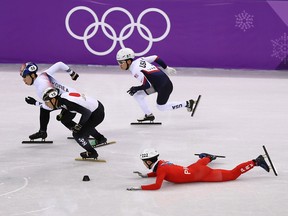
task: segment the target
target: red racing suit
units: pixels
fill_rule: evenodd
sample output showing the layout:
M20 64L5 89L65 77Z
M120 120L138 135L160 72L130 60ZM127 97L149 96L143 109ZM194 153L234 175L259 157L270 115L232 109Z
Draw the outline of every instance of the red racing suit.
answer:
M141 186L142 190L156 190L160 188L164 180L175 183L203 182L218 182L235 180L242 174L253 168L255 165L254 161L251 160L240 164L231 170L213 169L207 166L210 161L209 157L205 157L192 164L187 167L176 165L168 161L160 160L156 165L152 173L148 173L148 177L156 177L156 181L154 184L146 185Z

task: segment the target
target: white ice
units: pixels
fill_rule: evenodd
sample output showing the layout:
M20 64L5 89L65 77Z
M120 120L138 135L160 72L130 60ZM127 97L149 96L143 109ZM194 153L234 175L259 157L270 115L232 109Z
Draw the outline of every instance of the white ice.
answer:
M178 68L178 75L171 77L174 84L174 89L170 101L182 101L202 95L202 100L193 119L185 109L163 112L157 110L155 104L155 95L146 98L157 120L162 122L162 126L131 126L130 123L143 115L136 103L126 92L129 87L138 83L130 74L115 67L103 67L72 65L70 66L81 75L74 83L66 73L58 73L55 77L67 84L100 100L106 108L106 118L98 128L109 140L116 140L116 144L97 149L100 158L106 159L108 163L81 162L73 161L84 150L73 140L66 140L72 134L60 123L55 120L58 111L52 111L47 140L53 140L54 144L22 144L21 140L27 140L28 136L39 129L39 108L26 104L24 100L26 96L37 97L33 86L26 86L19 75L19 65L1 64L0 69L1 115L0 174L0 215L11 216L21 215L46 216L94 215L109 216L174 216L178 215L217 216L238 216L249 215L257 216L288 215L287 205L288 198L288 72L183 68ZM194 153L206 152L225 155L227 159L218 159L210 165L215 168L230 169L242 162L252 159L263 153L262 145L265 145L279 173L277 177L272 172L268 173L257 166L235 181L220 183L201 183L179 184L164 182L161 189L157 191L126 191L127 187L153 183L154 178L142 179L132 171L148 172L139 158L139 154L144 148L152 147L160 151L160 158L185 166L195 162L197 158ZM82 182L83 175L89 175L91 182ZM41 71L49 65L40 65Z

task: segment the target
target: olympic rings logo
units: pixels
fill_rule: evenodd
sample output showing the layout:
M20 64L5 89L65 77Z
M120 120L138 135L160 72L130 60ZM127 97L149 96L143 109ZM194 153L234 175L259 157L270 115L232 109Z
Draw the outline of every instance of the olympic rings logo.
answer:
M71 36L76 39L84 41L84 44L88 51L95 55L102 56L106 55L112 52L115 48L118 41L122 49L125 47L124 42L126 40L133 34L135 27L142 38L148 41L148 45L146 49L141 52L134 54L140 56L145 55L152 48L153 42L158 42L166 38L170 31L171 27L170 19L167 14L163 11L157 8L149 8L140 13L138 17L136 23L133 17L129 11L123 8L119 7L115 7L111 8L104 13L100 22L95 12L91 9L85 6L77 6L69 11L65 19L65 23L66 29ZM166 30L161 36L154 38L149 28L141 23L142 18L148 13L156 12L163 16L166 22ZM92 15L95 22L87 26L83 34L84 35L78 35L73 32L70 27L69 22L70 18L72 14L81 10L86 11ZM102 31L109 40L110 38L113 42L111 47L105 51L102 52L93 50L87 41L95 36L100 26ZM118 36L117 36L116 32L112 26L105 22L108 15L114 11L118 11L122 12L128 16L130 23L123 27ZM107 28L111 32L110 35L107 31ZM124 34L129 28L129 31L124 36ZM142 31L144 30L146 34Z

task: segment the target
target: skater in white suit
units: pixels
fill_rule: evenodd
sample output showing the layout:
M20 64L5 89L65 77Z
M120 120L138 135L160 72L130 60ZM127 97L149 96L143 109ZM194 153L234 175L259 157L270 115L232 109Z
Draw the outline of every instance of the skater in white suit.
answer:
M75 81L80 76L68 66L62 62L58 62L54 64L50 67L41 73L37 73L38 71L38 67L35 63L31 62L27 62L21 66L20 71L20 75L23 79L24 83L29 86L35 86L37 94L41 101L38 101L32 97L29 96L24 99L28 104L38 106L40 107L40 127L39 131L29 136L31 140L42 138L40 139L45 139L47 136L47 127L50 120L50 113L52 110L44 104L42 100L43 92L49 87L54 87L58 89L60 93L74 91L74 89L63 84L54 78L52 75L58 71L66 71L71 77L71 79ZM65 112L58 116L65 117L66 118L59 119L65 126L69 128L73 126L70 125L72 119L75 117L75 113Z

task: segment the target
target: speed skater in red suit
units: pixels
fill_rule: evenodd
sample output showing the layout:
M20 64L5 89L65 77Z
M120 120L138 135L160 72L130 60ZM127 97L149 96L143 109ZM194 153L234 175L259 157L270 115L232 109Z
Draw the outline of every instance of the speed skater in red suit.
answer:
M262 155L258 156L257 158L240 164L231 170L217 169L213 169L208 166L209 163L217 158L215 155L204 153L199 154L200 159L196 162L186 167L174 164L168 161L162 160L158 160L159 153L154 149L146 149L140 154L140 158L148 169L152 169L152 172L144 174L138 171L133 171L138 175L143 178L156 177L156 181L152 184L139 186L135 187L130 187L126 189L130 191L135 190L155 190L160 189L164 180L175 183L207 182L222 182L235 180L241 175L252 169L256 166L259 166L269 173L270 168Z

